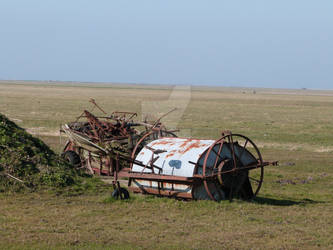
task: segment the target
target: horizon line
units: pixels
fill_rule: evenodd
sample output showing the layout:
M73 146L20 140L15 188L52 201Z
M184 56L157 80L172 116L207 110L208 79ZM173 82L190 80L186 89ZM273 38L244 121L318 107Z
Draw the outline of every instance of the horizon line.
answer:
M302 90L325 91L333 91L333 87L332 89L320 88L310 88L306 87L294 88L289 88L285 87L281 88L276 87L248 86L233 86L229 85L211 84L201 84L173 83L154 83L132 82L118 82L96 81L89 81L67 80L44 80L24 79L26 80L20 79L0 79L0 82L8 81L11 82L19 81L24 82L34 82L57 83L64 83L91 84L116 84L139 85L148 85L175 86L186 86L207 87L211 87L231 88L260 89L265 89L288 90Z

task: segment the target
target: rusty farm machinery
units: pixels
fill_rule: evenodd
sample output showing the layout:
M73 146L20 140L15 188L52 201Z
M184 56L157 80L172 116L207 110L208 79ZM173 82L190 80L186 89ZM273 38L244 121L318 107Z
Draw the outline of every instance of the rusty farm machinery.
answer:
M112 196L123 199L129 198L128 190L120 186L120 179L128 179L128 188L136 193L151 194L186 199L202 199L219 201L236 197L247 200L252 199L257 195L263 183L264 171L265 166L278 164L274 162L267 162L263 161L261 154L254 142L244 135L234 134L229 131L222 132L221 137L216 140L209 140L186 138L179 138L175 135L175 131L169 131L161 122L161 118L149 123L134 120L138 114L130 112L113 112L110 116L96 117L90 112L85 110L80 117L86 120L73 122L62 125L61 131L66 133L68 140L64 148L63 157L76 167L85 169L87 173L111 177L114 189ZM94 105L104 112L97 104L93 101Z

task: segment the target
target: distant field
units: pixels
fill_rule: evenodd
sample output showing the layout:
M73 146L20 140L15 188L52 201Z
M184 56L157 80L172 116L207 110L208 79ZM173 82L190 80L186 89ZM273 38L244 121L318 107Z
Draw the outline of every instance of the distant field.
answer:
M119 249L136 247L143 248L292 248L333 248L333 91L259 89L210 87L196 87L190 88L190 101L184 108L184 113L173 113L164 120L167 126L181 129L180 135L201 138L218 138L222 130L228 130L248 136L259 146L265 160L279 160L280 166L266 168L264 183L257 200L251 203L240 201L218 203L202 201L183 202L170 199L135 195L129 202L105 202L109 194L106 189L97 194L87 194L75 197L57 196L48 193L34 194L0 194L0 248L22 249L51 247L70 248L92 248L101 249L112 246ZM170 100L170 96L188 96L188 88L180 88L173 92L173 86L45 82L12 82L0 81L0 111L18 124L41 138L60 153L59 125L76 119L84 109L91 110L93 106L87 101L92 97L108 114L116 110L137 112L140 118L150 102L156 111L150 118L158 117L174 106L187 104L182 100Z

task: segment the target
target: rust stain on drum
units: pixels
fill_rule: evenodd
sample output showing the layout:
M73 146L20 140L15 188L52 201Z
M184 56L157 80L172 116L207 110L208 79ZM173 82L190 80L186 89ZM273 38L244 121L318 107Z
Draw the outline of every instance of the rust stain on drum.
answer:
M168 157L174 156L174 155L177 151L178 150L173 150L169 152L165 157L166 158L170 158Z
M178 147L182 148L186 147L188 143L192 141L192 139L187 139Z
M195 140L197 141L193 143L184 149L182 151L182 149L178 151L180 154L184 154L190 150L194 148L200 148L205 145L201 144L199 140Z
M152 143L151 142L151 146L162 145L174 144L173 143L172 141L157 141Z

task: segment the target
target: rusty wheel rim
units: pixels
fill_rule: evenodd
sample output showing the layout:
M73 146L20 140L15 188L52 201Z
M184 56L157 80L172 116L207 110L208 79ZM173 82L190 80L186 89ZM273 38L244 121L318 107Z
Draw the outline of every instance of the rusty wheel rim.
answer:
M209 188L209 183L213 182L207 179L209 176L207 169L208 169L207 162L209 156L212 152L220 158L221 158L223 158L219 155L226 141L229 143L230 147L233 165L232 171L236 172L241 170L237 166L237 160L238 162L242 159L243 153L247 150L251 154L256 161L256 167L252 164L248 166L240 166L246 169L252 167L248 172L248 176L253 190L253 198L255 198L259 191L262 185L263 180L264 172L263 162L261 154L258 148L252 140L247 137L240 134L233 134L229 133L224 135L219 139L214 142L206 151L206 152L203 164L203 181L205 189L208 195L212 200L217 201ZM224 165L223 159L219 162L217 158L211 172L215 173L222 174L221 165L219 170L219 165L223 162ZM237 158L235 151L235 142L241 147L241 152ZM215 146L220 144L218 152L214 152ZM254 170L258 173L253 177ZM240 139L245 142L240 144ZM250 147L253 150L249 150ZM230 200L233 197L229 197ZM232 196L232 189L231 194Z

